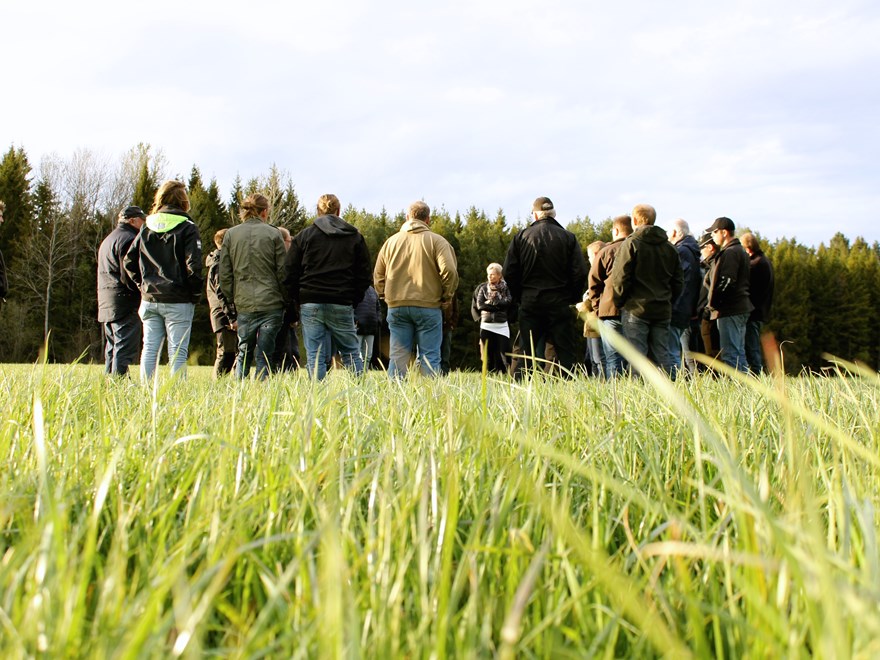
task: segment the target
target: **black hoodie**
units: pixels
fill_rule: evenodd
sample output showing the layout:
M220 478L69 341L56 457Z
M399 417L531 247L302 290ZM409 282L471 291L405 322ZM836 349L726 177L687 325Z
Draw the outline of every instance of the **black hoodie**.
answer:
M370 255L363 237L356 228L333 214L317 217L314 223L300 232L294 237L286 258L286 277L285 282L290 298L300 304L314 303L350 305L355 306L360 303L366 290L372 283L372 273Z
M649 321L662 321L671 319L672 303L679 297L683 284L682 269L677 251L669 242L666 232L662 228L652 225L641 225L622 244L615 257L610 279L614 304L620 309L624 309L641 319Z

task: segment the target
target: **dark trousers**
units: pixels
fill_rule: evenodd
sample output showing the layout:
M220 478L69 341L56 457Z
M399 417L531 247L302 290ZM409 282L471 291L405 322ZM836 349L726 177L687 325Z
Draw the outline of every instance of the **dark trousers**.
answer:
M508 359L507 355L510 351L510 339L504 336L488 330L480 329L480 338L481 350L486 353L486 357L487 371L497 373L506 373L508 366Z
M521 306L520 311L520 330L523 354L529 358L534 355L533 350L539 355L543 355L546 343L549 339L554 346L560 366L569 373L578 357L575 317L570 306L566 305L555 306L537 306L533 307ZM533 359L525 359L525 366L535 368Z
M129 366L134 363L140 351L142 338L142 324L137 309L115 321L103 323L105 363L105 374L124 376L127 375Z
M233 369L238 350L238 339L236 331L229 328L224 328L215 333L216 339L216 356L213 371L213 377L216 379L223 375L230 373Z

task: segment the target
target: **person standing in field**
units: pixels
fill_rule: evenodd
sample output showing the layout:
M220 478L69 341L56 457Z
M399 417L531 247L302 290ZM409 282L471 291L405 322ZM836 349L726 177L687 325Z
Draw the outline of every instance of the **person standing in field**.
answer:
M701 259L700 266L702 278L696 313L700 323L700 335L703 353L713 358L717 358L719 353L717 325L715 321L711 319L711 312L708 308L708 298L711 269L717 256L719 249L712 238L712 234L707 232L702 235L699 243Z
M207 279L206 292L209 306L212 329L216 337L216 355L213 370L214 379L231 372L234 366L238 348L236 313L234 306L230 304L220 287L220 263L223 241L228 229L224 228L217 231L214 236L215 250L209 254L206 261L207 271Z
M708 307L712 319L716 320L719 336L721 361L739 371L748 372L748 364L745 351L745 337L747 321L753 308L749 295L750 271L749 257L739 241L735 236L735 225L732 220L726 217L719 217L707 231L711 233L714 242L719 246L720 250L711 269L708 296Z
M235 307L238 339L238 352L235 371L237 379L247 378L252 365L256 364L256 377L261 380L268 378L270 371L270 359L274 352L276 336L281 326L285 302L284 281L286 252L281 234L276 227L267 224L270 204L268 198L261 194L252 194L242 202L240 214L242 223L230 229L226 234L220 260L220 287L229 302Z
M142 325L138 313L141 297L137 284L129 277L123 266L123 260L144 223L146 215L140 207L130 206L119 213L116 228L107 235L99 247L97 258L97 285L98 321L102 324L104 341L105 373L109 375L127 376L130 365L136 360L142 339Z
M750 371L756 375L761 373L764 369L761 342L761 334L763 326L769 319L774 290L774 273L771 263L762 250L757 238L751 232L746 232L740 238L741 243L748 254L750 262L750 275L749 290L751 302L754 308L750 315L746 325L745 347L746 355Z
M682 269L683 283L682 291L673 304L670 326L670 351L673 369L678 371L682 366L682 357L687 373L694 374L696 365L690 354L690 345L691 325L695 317L702 279L700 268L700 249L686 221L682 219L677 219L672 222L672 228L667 232L669 241L677 251Z
M562 227L556 220L556 211L552 201L546 197L538 197L533 203L531 224L519 232L510 243L503 269L514 301L519 304L520 334L526 365L533 369L535 352L543 356L546 339L551 336L558 360L564 374L569 375L577 358L575 326L575 317L572 306L581 301L586 282L587 268L583 253L575 235Z
M318 218L295 236L287 256L285 284L291 299L299 304L303 336L309 373L314 378L321 381L327 373L330 350L338 351L344 365L358 375L363 373L364 367L355 326L354 309L362 300L367 289L371 284L370 255L364 238L356 228L338 216L342 208L336 195L326 194L320 197L317 204Z
M398 232L387 239L380 249L374 271L375 288L380 298L387 302L390 336L390 362L388 372L391 378L405 377L413 350L417 350L421 372L428 377L440 374L443 331L443 307L450 308L459 282L456 257L453 249L446 239L430 230L430 209L423 201L416 201L409 206L405 221Z
M3 258L2 252L0 252L0 311L2 311L3 304L5 303L5 299L8 294L8 280L5 262ZM3 214L5 210L5 203L0 199L0 226L4 221Z
M632 233L632 218L628 215L615 217L612 223L612 241L597 253L595 261L591 261L589 274L587 295L592 308L605 328L623 336L620 310L615 306L609 281L615 258L626 237ZM605 376L611 378L623 373L627 365L626 361L604 336L602 342L605 364Z
M378 295L372 285L366 289L363 300L355 307L355 325L362 358L367 369L373 355L375 339L379 334L381 323L381 310Z
M589 290L583 293L582 301L577 304L576 308L583 323L583 335L586 340L584 362L589 374L595 377L605 377L605 361L601 335L597 327L599 320L597 314L593 309L589 299ZM599 252L608 245L603 241L595 241L587 246L588 265L591 273L593 264L597 262Z
M493 373L506 373L508 369L508 356L510 349L509 313L513 302L512 296L503 277L502 265L492 262L487 268L487 280L476 287L472 299L471 313L474 320L480 324L479 339L482 357L486 365L487 371Z
M288 372L299 368L301 361L298 336L296 330L299 320L298 308L294 301L287 299L281 326L276 336L274 353L272 362L274 370L278 373ZM278 230L282 237L287 252L292 245L292 236L286 227L278 226Z
M673 377L675 375L669 349L670 341L670 322L673 302L681 293L683 282L682 270L678 254L669 242L666 232L655 224L657 211L651 206L644 203L633 208L632 217L634 232L623 243L616 256L610 279L614 305L622 310L621 317L625 336L638 352L652 359L654 363Z
M143 323L143 347L140 364L141 377L145 380L151 379L155 373L162 344L166 337L169 362L173 374L185 374L195 303L199 300L203 285L202 274L202 248L198 229L189 214L190 203L183 182L170 180L163 183L156 192L150 215L125 256L124 267L130 279L138 285L141 295L139 314Z

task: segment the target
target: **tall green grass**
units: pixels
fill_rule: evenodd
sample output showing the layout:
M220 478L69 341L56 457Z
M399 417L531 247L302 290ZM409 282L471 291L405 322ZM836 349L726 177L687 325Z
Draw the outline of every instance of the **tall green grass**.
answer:
M880 381L871 373L824 379L762 380L701 377L672 384L661 378L563 381L542 377L517 383L469 374L396 383L375 372L360 380L338 371L316 385L301 373L260 382L210 381L208 369L191 369L187 381L160 378L154 387L107 380L95 366L1 366L0 371L0 654L4 657L437 657L779 657L783 656L870 657L880 654L880 556L877 509L880 492Z

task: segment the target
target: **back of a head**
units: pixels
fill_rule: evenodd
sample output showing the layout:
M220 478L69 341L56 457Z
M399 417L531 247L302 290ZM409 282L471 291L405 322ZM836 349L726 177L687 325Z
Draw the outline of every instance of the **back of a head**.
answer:
M656 210L652 206L645 204L639 204L634 207L632 213L633 224L637 226L654 225L656 218Z
M164 206L181 209L185 212L189 210L190 204L186 191L186 187L184 183L176 180L168 180L163 183L156 192L151 210L151 213L157 213Z
M341 205L339 199L333 194L324 194L319 197L317 204L317 211L319 216L330 215L334 215L339 216L341 211Z
M750 232L744 232L740 237L740 242L743 246L745 248L751 252L756 253L761 251L759 242L757 238Z
M223 242L225 235L229 228L222 228L215 233L213 239L215 244L218 249L222 247Z
M612 224L612 228L616 228L621 236L625 237L630 235L633 231L632 218L628 215L622 215L614 218Z
M422 201L416 201L409 206L408 213L411 219L418 220L427 223L430 218L430 209L426 203Z
M546 218L556 218L556 212L553 202L547 197L538 197L533 203L532 211L535 213L538 220Z
M672 221L671 228L677 232L681 236L688 236L692 235L689 225L684 219L679 218Z
M270 208L270 204L268 198L262 194L256 193L249 196L241 203L240 210L240 216L243 221L247 220L251 218L259 217L262 212Z

